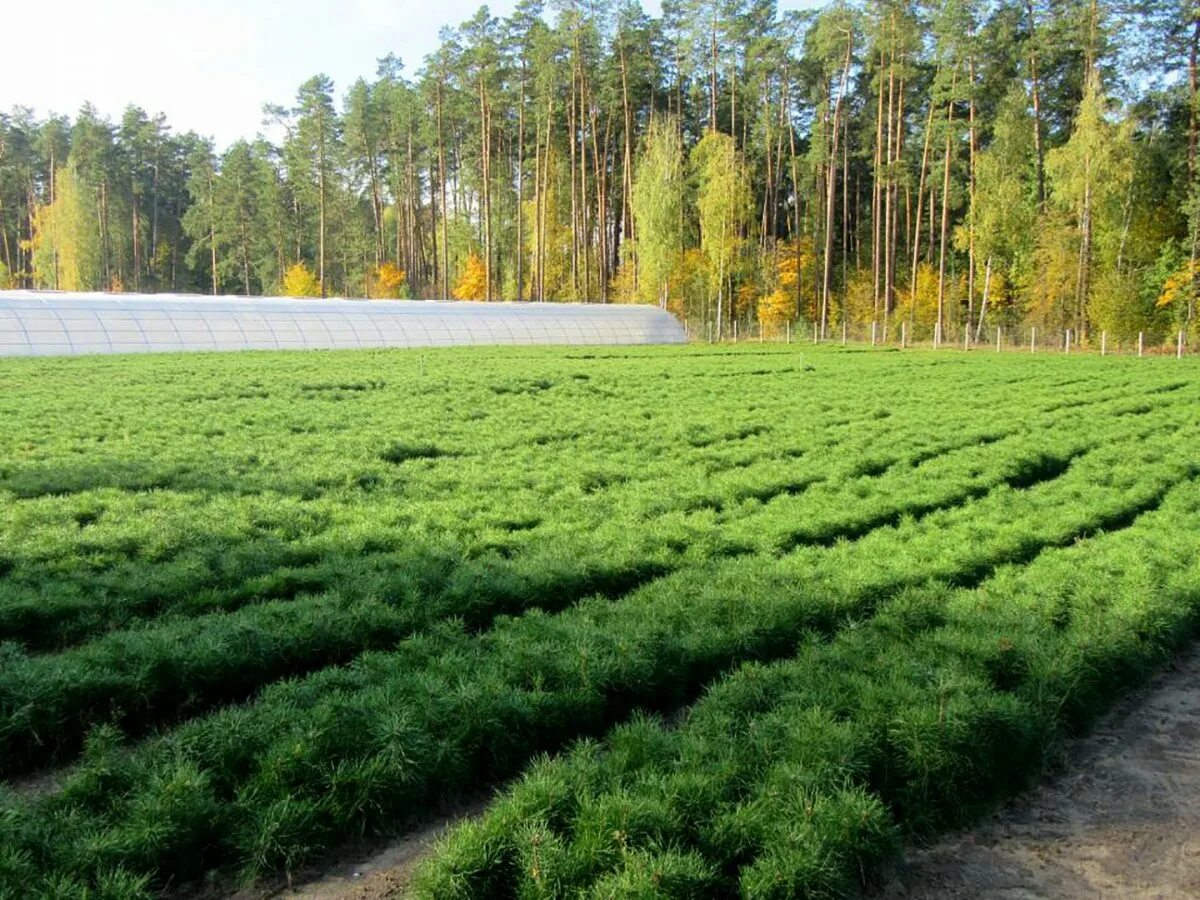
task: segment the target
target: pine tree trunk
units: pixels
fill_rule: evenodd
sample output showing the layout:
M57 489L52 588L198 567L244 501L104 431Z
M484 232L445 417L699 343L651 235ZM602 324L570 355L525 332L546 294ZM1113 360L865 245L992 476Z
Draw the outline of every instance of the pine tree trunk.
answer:
M210 254L211 270L212 292L213 296L217 296L219 292L218 285L218 274L217 251L215 232L216 217L215 208L215 188L212 175L210 171L208 182L209 189L210 225Z
M545 144L545 163L543 167L543 184L542 188L543 200L541 206L539 231L541 236L539 254L539 285L538 300L544 302L546 298L545 284L546 266L546 257L548 249L547 232L547 221L550 214L549 203L549 188L551 176L552 146L551 131L554 118L554 97L552 92L548 99Z
M524 259L523 204L524 200L524 151L525 129L525 97L526 63L522 55L519 88L517 167L516 241L516 293L515 298L518 303L523 299Z
M622 206L623 232L635 248L632 261L633 281L635 292L638 284L639 275L636 257L636 235L632 201L633 185L633 123L629 92L624 42L619 42L619 65L621 81L624 129L623 164L623 199ZM619 242L614 249L614 253L619 253Z
M774 188L773 177L771 119L770 97L768 88L764 83L763 90L763 109L762 120L764 125L763 134L764 166L764 182L763 200L760 219L760 252L765 253L774 236L769 234L769 213L774 201Z
M912 246L912 259L910 289L910 308L915 307L917 300L917 279L919 264L921 229L924 197L928 167L928 163L932 134L932 126L934 105L931 101L925 127L925 133L919 177L917 196L917 205L914 224ZM931 219L933 214L931 209L930 213Z
M944 333L945 275L948 232L950 180L951 180L952 138L954 115L954 90L956 83L956 71L952 77L951 95L947 103L947 130L945 143L941 214L938 289L937 324L935 346L940 343Z
M431 283L435 285L440 284L441 268L439 253L438 222L439 208L437 193L434 188L436 177L432 161L430 161L427 174L430 188L430 237L432 253L432 276ZM413 286L414 282L410 277L408 285ZM423 292L420 296L426 296ZM413 291L415 297L417 292Z
M893 268L894 253L893 212L894 185L893 160L895 92L895 74L894 19L893 14L893 42L889 59L887 116L887 135L885 149L887 172L884 218L884 290L882 299L883 303L884 329L886 335L888 318L892 307L894 275Z
M241 251L244 295L248 297L251 293L250 283L249 244L249 230L244 208L239 207L239 224L241 243Z
M152 277L156 279L157 275L158 236L159 228L159 200L158 196L159 178L159 165L156 158L153 168L152 190L151 229L151 252L147 270Z
M481 70L478 83L479 97L479 115L482 193L481 200L481 212L483 220L484 243L485 299L489 302L493 300L492 243L491 214L490 152L490 134L488 105L486 100L484 75Z
M577 135L576 101L577 95L576 90L577 84L573 66L571 81L571 95L568 109L569 161L569 175L571 199L571 271L573 299L579 299L579 240L578 217L578 183L576 177L576 161L578 144Z
M718 63L717 32L717 6L713 2L710 35L710 115L709 122L710 130L717 131L717 67Z
M968 176L968 219L967 223L968 237L968 303L967 326L969 331L974 315L975 283L976 279L975 215L976 211L976 115L975 92L975 62L973 57L968 60L969 84L969 127L968 131L969 149Z
M579 158L580 194L580 251L582 256L584 276L582 300L586 301L591 299L591 223L588 190L587 132L590 116L590 105L581 52L577 51L580 89L579 94Z
M882 245L884 234L882 226L883 206L882 191L884 180L882 160L884 125L884 79L883 74L885 63L884 51L881 46L878 79L879 85L873 165L872 210L872 267L873 289L873 318L878 318L881 295Z
M439 80L437 91L437 146L441 202L441 226L442 248L441 283L441 299L450 300L449 282L449 265L447 188L446 165L443 125L443 104L442 85Z
M1189 190L1195 198L1200 189L1197 180L1197 146L1200 139L1200 126L1198 108L1200 101L1200 82L1197 59L1200 48L1200 13L1196 13L1188 54L1189 106L1188 176ZM1197 260L1200 247L1200 217L1193 211L1190 225L1191 235L1189 260L1191 277L1186 317L1186 321L1189 325L1195 317L1196 299L1200 284L1197 273Z
M131 236L133 257L133 288L135 292L140 291L140 275L142 263L141 256L140 229L140 221L137 189L131 189L132 218L131 227L132 232Z
M797 151L795 129L790 117L787 124L789 141L791 169L792 193L796 199L794 224L789 223L794 251L797 276L796 281L796 316L801 315L803 306L802 250L803 228L801 194L799 182L799 159ZM789 108L790 98L790 79L785 74L782 103L785 108Z
M841 281L843 293L848 280L848 273L850 234L849 146L850 142L849 129L849 117L845 116L843 120L842 129L842 249L842 277Z
M835 104L831 129L831 145L827 170L827 188L825 202L825 246L823 264L823 276L820 323L819 329L821 338L825 338L828 319L828 311L831 282L835 190L837 174L837 157L839 146L839 129L843 99L846 91L852 55L852 40L848 39L846 53L841 77L838 97Z
M608 216L606 171L608 163L607 159L610 137L611 117L606 120L604 139L602 146L598 141L599 131L595 107L593 106L591 130L593 157L593 167L597 204L597 267L601 302L608 303Z
M895 307L897 291L896 280L898 274L897 257L900 245L900 211L899 198L900 182L898 177L893 179L893 188L896 198L893 208L893 217L889 247L891 255L890 266L893 282L890 294L891 310ZM892 167L895 171L899 171L904 148L905 131L904 126L906 87L905 79L902 74L898 79L895 143ZM908 229L911 225L911 200L907 184L905 190L905 221L904 240L908 242ZM886 341L888 334L888 324L886 318L883 335Z
M1031 95L1034 124L1034 137L1036 164L1037 190L1039 209L1044 211L1046 198L1046 188L1043 137L1038 67L1037 40L1037 31L1032 0L1027 0L1026 8L1030 35L1030 67Z

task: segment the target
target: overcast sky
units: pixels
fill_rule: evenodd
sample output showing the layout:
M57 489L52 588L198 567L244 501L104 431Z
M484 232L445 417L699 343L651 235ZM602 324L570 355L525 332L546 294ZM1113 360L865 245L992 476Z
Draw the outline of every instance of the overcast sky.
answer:
M334 78L339 98L356 78L374 76L377 59L392 51L402 59L409 75L419 67L424 56L436 47L439 28L467 20L481 4L476 0L204 0L44 0L11 4L3 15L10 39L5 41L3 72L0 76L0 111L18 105L33 107L40 115L52 112L74 115L85 101L91 101L102 113L116 120L126 105L133 102L151 113L164 112L175 132L192 130L214 137L222 147L238 137L253 137L261 128L261 107L266 101L289 105L300 82L321 71ZM516 0L499 0L489 4L494 16L508 15ZM780 8L812 6L814 0L780 0ZM658 0L642 0L646 10L658 14Z

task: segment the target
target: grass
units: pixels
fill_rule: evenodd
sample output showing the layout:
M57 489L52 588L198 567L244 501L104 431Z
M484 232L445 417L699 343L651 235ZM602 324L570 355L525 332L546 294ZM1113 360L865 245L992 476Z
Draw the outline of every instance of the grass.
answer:
M430 806L528 770L479 822L452 836L422 875L427 895L831 896L855 891L894 851L901 836L962 820L1027 782L1057 745L1191 634L1196 616L1196 383L1190 361L739 348L537 349L403 353L254 354L4 361L0 382L0 773L12 778L50 764L63 766L49 791L0 793L0 894L135 896L224 871L251 876L295 868L360 835L402 832Z

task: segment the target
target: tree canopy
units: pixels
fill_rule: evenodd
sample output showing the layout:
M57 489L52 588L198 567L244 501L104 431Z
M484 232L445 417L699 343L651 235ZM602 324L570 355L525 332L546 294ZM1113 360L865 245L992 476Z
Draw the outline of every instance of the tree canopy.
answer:
M114 123L86 105L73 119L16 108L0 116L0 286L253 294L284 293L298 265L316 281L316 295L445 297L467 293L479 299L633 301L660 303L720 335L735 323L806 321L822 331L846 323L934 337L1022 326L1129 334L1195 326L1200 212L1197 81L1200 5L1193 0L1069 0L835 0L816 12L780 12L772 0L665 0L656 19L631 0L612 5L523 0L507 19L481 8L411 72L393 55L343 91L323 74L305 80L292 100L263 107L276 141L251 135L223 149L133 105Z

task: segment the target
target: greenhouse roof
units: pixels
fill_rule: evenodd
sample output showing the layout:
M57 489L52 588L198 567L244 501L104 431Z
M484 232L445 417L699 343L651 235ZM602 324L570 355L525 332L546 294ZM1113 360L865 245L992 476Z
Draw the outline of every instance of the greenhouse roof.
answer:
M428 301L383 301L221 297L164 294L146 295L10 291L0 293L0 356L13 356L265 349L339 349L517 344L597 345L682 343L686 338L682 326L670 313L651 306L550 303L496 303Z

